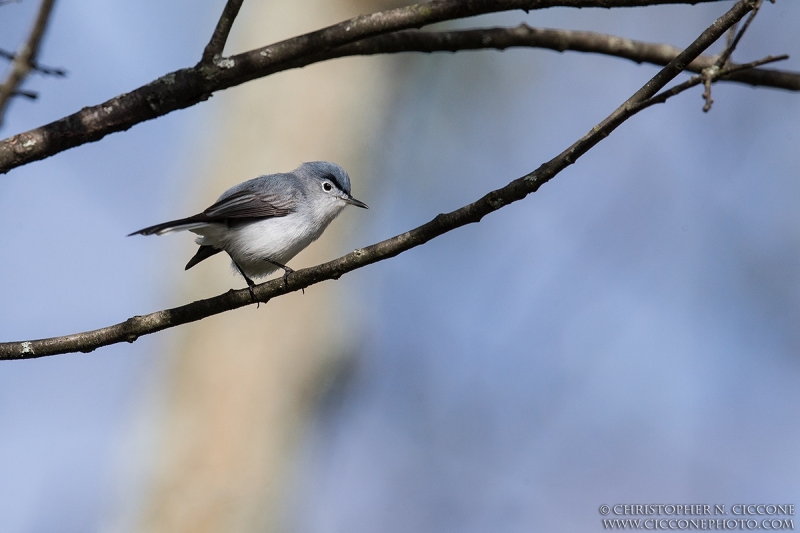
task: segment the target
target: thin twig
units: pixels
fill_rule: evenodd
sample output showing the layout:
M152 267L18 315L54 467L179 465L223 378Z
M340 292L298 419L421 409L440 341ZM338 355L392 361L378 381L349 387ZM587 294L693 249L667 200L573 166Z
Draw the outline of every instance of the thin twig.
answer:
M726 41L725 48L727 48L731 46L732 41L734 38L737 32L738 26L738 24L731 27L726 34Z
M96 141L111 133L125 130L135 125L193 105L209 98L214 92L278 72L341 56L334 49L345 44L396 31L420 27L435 23L489 13L521 9L529 10L560 6L567 7L627 7L663 4L703 3L717 0L471 0L434 0L428 2L355 17L335 25L216 62L206 63L170 73L144 86L46 125L0 141L0 173L86 143Z
M730 32L728 42L723 50L719 55L713 66L703 70L701 74L705 88L702 96L705 101L702 111L707 113L711 108L714 101L712 97L712 83L720 69L725 67L745 32L749 29L750 25L759 11L763 0L755 0L753 8L745 22L732 39L730 39Z
M58 67L46 67L41 65L36 62L31 62L31 70L44 75L50 75L58 77L66 77L67 73L65 69ZM0 58L6 59L13 62L16 58L16 55L6 50L0 49Z
M8 78L0 87L0 125L2 125L4 114L11 97L16 93L19 86L32 69L37 57L40 44L49 20L55 0L42 0L34 25L28 38L14 57Z
M365 266L397 255L455 229L471 223L477 223L485 216L534 192L607 136L626 120L642 109L636 107L655 94L677 75L695 58L722 35L729 27L748 13L752 7L750 0L740 0L731 10L717 20L688 47L608 117L566 150L531 173L487 194L475 202L449 213L439 215L429 222L410 231L321 265L296 271L285 279L281 278L257 285L252 289L257 301L265 303L277 296L302 289L327 279L337 279L344 274ZM48 339L0 344L0 359L27 359L78 351L89 352L99 347L122 342L134 342L138 337L197 320L254 303L249 289L229 291L225 294L179 307L132 318L122 323L92 331Z
M209 42L205 48L202 56L201 63L210 63L214 58L222 55L223 50L236 17L243 3L243 0L227 0L225 7Z
M686 81L658 94L647 100L638 104L636 111L637 112L656 104L664 103L670 98L679 94L689 89L707 81L707 76L701 74L693 77ZM789 58L788 54L778 56L769 56L746 64L736 65L728 64L729 66L717 72L711 82L720 81L732 75L767 64L785 60Z
M702 109L705 114L710 110L714 101L712 97L711 87L717 70L710 70L709 73L701 75L702 80L704 85L704 90L702 96L705 102Z
M27 98L31 100L36 100L38 97L38 93L31 91L18 89L18 90L13 91L12 96L19 96Z
M727 62L731 57L742 37L749 28L755 17L758 13L763 0L757 0L754 5L753 9L739 31L737 32L735 36L726 46L716 62L717 67L721 68L726 65Z

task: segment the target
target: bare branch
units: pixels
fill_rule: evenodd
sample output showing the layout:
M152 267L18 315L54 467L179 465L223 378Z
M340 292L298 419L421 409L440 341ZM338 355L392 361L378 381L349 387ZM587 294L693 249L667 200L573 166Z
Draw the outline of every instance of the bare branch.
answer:
M560 51L571 51L602 54L631 60L637 63L648 63L664 66L674 59L681 52L680 48L670 45L644 42L596 32L556 29L534 28L523 24L513 28L493 28L453 31L429 32L409 30L371 38L337 48L334 53L344 56L412 52L431 53L445 51L452 52L487 49L503 50L514 47L539 48ZM800 73L765 69L734 70L726 68L730 74L724 80L756 86L761 86L800 91ZM709 55L701 55L687 67L687 71L699 73L715 64L717 57ZM736 64L728 63L731 67Z
M791 57L787 54L781 54L783 55L774 56L770 55L758 60L743 64L733 64L729 62L727 66L716 76L721 79L726 79L736 75L740 72L756 68L768 64L786 60L787 60Z
M713 104L712 91L712 84L718 71L726 65L744 34L747 31L758 12L764 0L756 0L753 9L741 28L741 29L735 32L731 29L728 34L728 39L725 47L716 60L713 66L703 70L701 74L705 88L702 96L705 101L703 108L703 112L709 112Z
M28 38L13 59L11 66L11 72L6 80L0 87L0 125L11 97L16 93L19 86L34 66L40 44L46 28L55 0L42 0L34 25Z
M285 280L281 278L254 286L254 301L249 289L231 290L224 294L179 307L132 318L120 324L88 332L48 339L0 344L0 359L27 359L78 351L87 352L106 345L124 342L134 342L138 337L258 302L265 303L277 296L302 289L325 280L337 279L344 274L373 263L390 258L464 225L478 222L485 216L534 192L607 136L622 123L643 108L639 105L653 96L680 73L695 58L752 9L752 0L740 0L731 10L717 20L690 45L614 112L566 150L531 173L487 194L475 202L449 213L439 215L429 222L403 234L351 253L333 261L314 267L296 271Z
M754 5L753 9L741 28L730 41L729 41L717 60L716 66L721 68L726 64L732 55L745 32L747 31L750 25L759 11L763 0L757 0Z
M31 100L36 100L38 97L38 93L31 91L18 89L13 92L12 91L12 96L19 96L27 98Z
M728 64L729 66L716 72L710 76L701 74L693 77L686 81L658 94L647 100L637 105L636 112L656 104L664 103L670 98L698 85L722 80L737 73L763 65L788 59L789 55L781 55L779 56L769 56L746 64L738 65L734 65ZM702 98L706 98L705 90ZM703 112L707 111L704 105Z
M434 0L429 2L356 17L332 26L246 53L170 73L144 86L95 106L87 108L49 124L0 141L0 173L86 143L96 141L111 133L126 130L134 125L190 106L207 99L214 92L278 72L337 57L334 48L370 37L423 26L439 22L489 13L519 9L530 10L559 6L572 7L629 7L660 4L693 4L718 0L471 0Z
M31 70L44 75L50 75L58 77L64 77L67 75L67 71L63 68L51 67L46 67L39 64L38 62L32 61L31 64ZM0 57L12 61L16 60L16 55L3 49L0 49Z
M216 57L221 56L234 21L243 3L243 0L227 0L225 7L211 38L202 55L201 63L209 63Z

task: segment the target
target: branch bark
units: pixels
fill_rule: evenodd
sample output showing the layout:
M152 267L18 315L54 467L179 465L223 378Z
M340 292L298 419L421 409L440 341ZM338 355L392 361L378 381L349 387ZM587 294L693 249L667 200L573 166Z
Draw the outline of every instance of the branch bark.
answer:
M224 294L179 307L132 318L119 324L88 332L48 339L0 344L0 359L27 359L78 351L89 352L99 347L122 342L134 342L138 337L258 302L265 303L275 297L302 289L325 280L337 279L344 274L373 263L390 258L462 226L480 221L483 217L533 193L606 137L625 121L643 108L642 104L654 96L729 28L753 9L753 0L740 0L732 9L718 19L691 44L632 96L604 120L566 150L531 173L487 194L478 200L452 212L438 215L431 221L405 233L365 248L356 250L338 259L314 267L296 271L285 279L281 278L257 285L254 289L255 302L248 289L231 290Z
M568 51L602 54L631 60L637 63L648 63L664 66L674 59L681 52L680 48L666 44L649 43L596 32L557 29L535 28L522 24L513 28L493 28L453 31L429 32L409 30L371 38L337 48L335 52L341 56L367 55L410 52L430 53L446 51L452 52L487 49L503 50L516 47L548 49L561 52ZM762 86L800 92L800 73L768 69L747 69L730 73L724 80L756 86ZM718 58L710 55L701 55L687 66L686 71L699 73L715 64ZM737 66L733 62L727 66Z
M137 124L190 106L207 99L215 92L261 77L340 56L334 49L363 39L440 22L495 12L523 9L530 10L559 6L570 7L629 7L662 4L692 4L717 0L436 0L429 2L356 17L332 26L259 49L227 58L218 57L210 62L170 73L144 86L95 106L87 108L49 124L0 141L0 173L86 143L96 141L111 133L125 130Z
M4 115L10 100L15 94L19 93L18 88L30 72L35 69L35 62L42 39L46 29L55 0L42 0L37 16L30 34L19 50L14 56L8 78L0 86L0 125L2 125Z

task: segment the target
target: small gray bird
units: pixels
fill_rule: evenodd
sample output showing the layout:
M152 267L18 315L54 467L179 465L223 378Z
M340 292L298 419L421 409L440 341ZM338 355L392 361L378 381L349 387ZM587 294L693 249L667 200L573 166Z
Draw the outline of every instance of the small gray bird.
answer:
M291 172L261 176L234 186L225 191L214 204L200 214L147 227L129 235L159 235L173 231L189 230L199 235L196 241L200 246L197 252L186 265L185 270L218 253L225 250L252 291L254 284L251 277L261 278L280 268L284 270L284 278L294 271L285 264L320 236L347 204L368 209L366 204L352 197L349 176L339 165L328 162L307 162Z

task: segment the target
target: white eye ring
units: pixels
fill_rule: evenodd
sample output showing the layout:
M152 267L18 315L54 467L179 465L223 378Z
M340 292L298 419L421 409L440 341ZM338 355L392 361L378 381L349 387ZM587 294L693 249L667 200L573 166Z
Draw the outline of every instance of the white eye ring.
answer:
M330 192L333 188L332 184L326 181L327 182L324 182L322 186L323 188L326 192Z

